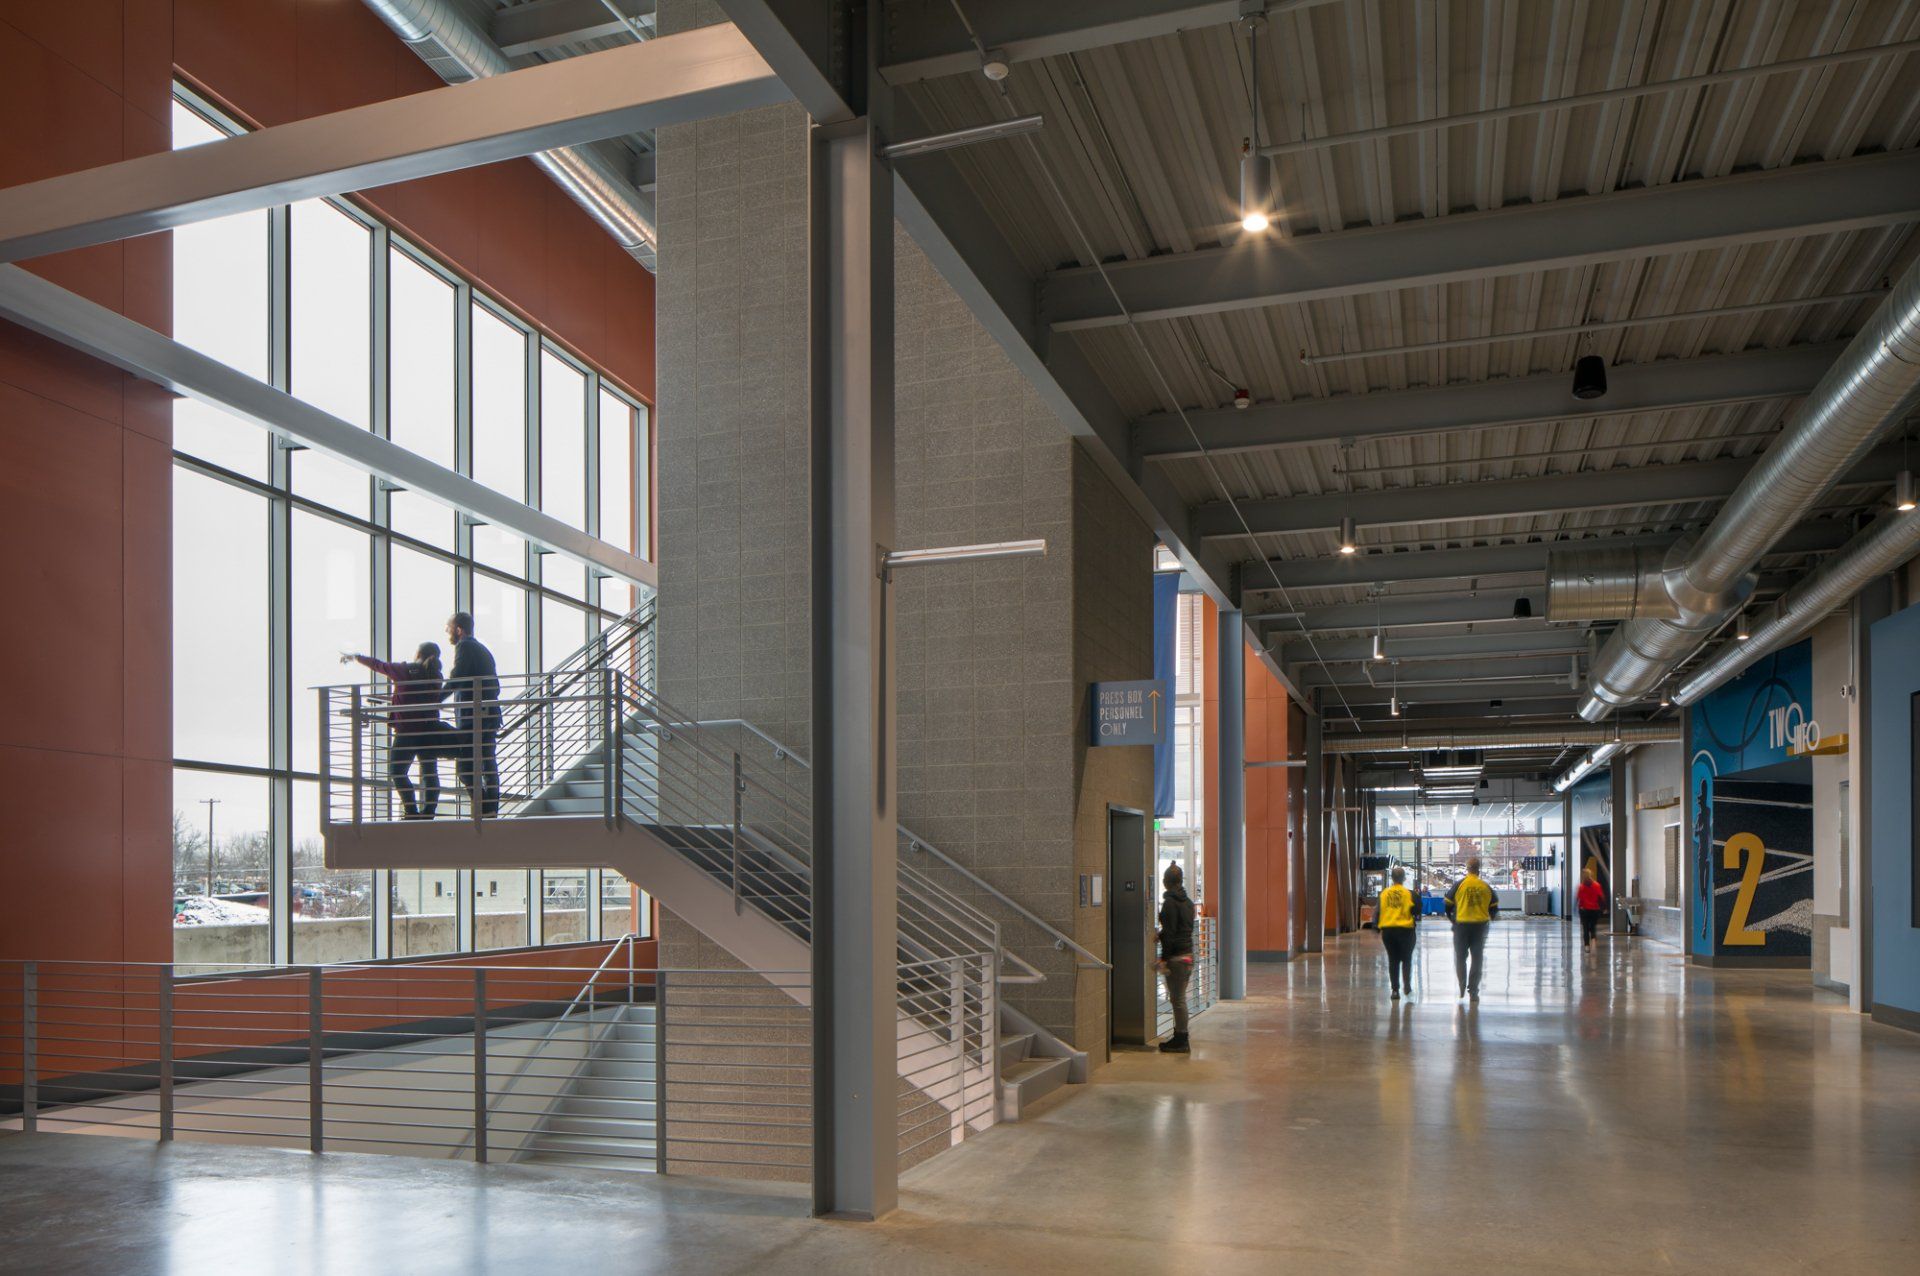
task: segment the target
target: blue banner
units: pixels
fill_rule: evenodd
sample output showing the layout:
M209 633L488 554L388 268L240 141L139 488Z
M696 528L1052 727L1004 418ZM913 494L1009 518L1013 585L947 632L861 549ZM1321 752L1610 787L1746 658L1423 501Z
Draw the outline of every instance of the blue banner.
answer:
M1802 956L1810 953L1812 878L1810 791L1806 786L1733 783L1738 776L1785 761L1817 744L1821 728L1812 718L1811 641L1802 641L1761 659L1735 679L1702 698L1691 710L1692 750L1688 768L1693 840L1689 874L1694 916L1689 950L1701 956L1743 955Z
M1166 572L1155 575L1153 632L1154 648L1153 678L1170 690L1176 688L1176 651L1180 577L1178 573ZM1173 732L1169 729L1154 746L1154 817L1169 818L1175 813L1175 765Z

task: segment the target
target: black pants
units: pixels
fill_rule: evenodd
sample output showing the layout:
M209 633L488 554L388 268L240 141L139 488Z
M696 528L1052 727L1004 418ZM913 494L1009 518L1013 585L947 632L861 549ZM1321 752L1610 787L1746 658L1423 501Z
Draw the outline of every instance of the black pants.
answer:
M489 722L489 728L476 733L469 723L455 729L452 748L460 783L467 792L469 801L477 804L482 817L492 817L498 814L500 799L500 783L496 753L498 720L496 716Z
M438 765L439 758L447 756L445 732L436 732L424 727L420 730L395 733L389 751L388 772L394 788L400 794L405 815L410 818L432 818L436 812L441 788ZM421 783L418 800L410 774L411 767L417 759L421 770Z
M1484 949L1489 926L1487 921L1475 922L1455 922L1453 928L1453 941L1456 971L1461 991L1477 995L1480 986L1484 965Z
M1580 916L1583 948L1589 947L1594 939L1600 919L1602 915L1601 910L1593 909L1580 909Z
M1387 957L1391 989L1396 993L1404 989L1411 992L1411 962L1415 947L1415 928L1411 926L1382 927L1379 932Z

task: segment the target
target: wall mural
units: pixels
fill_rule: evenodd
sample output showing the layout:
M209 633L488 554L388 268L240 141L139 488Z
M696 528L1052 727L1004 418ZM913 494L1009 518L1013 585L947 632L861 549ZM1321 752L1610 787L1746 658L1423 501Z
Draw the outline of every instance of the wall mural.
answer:
M1693 841L1689 881L1693 904L1690 951L1703 956L1810 957L1813 884L1811 789L1809 785L1736 778L1742 773L1784 762L1818 742L1820 729L1811 717L1811 642L1803 641L1769 655L1692 707L1689 776Z

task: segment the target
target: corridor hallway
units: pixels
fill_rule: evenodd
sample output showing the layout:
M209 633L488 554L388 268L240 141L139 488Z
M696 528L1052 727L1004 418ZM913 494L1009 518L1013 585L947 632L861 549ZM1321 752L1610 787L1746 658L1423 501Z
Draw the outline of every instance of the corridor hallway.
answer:
M1495 924L1479 1008L1455 1000L1446 926L1423 926L1414 1000L1390 1005L1376 936L1339 938L1323 958L1252 967L1249 998L1195 1020L1191 1058L1129 1052L1022 1123L998 1128L906 1178L899 1212L877 1226L811 1222L801 1198L752 1195L704 1182L269 1150L48 1135L0 1138L0 1192L14 1227L0 1238L0 1270L79 1273L378 1272L1333 1272L1911 1272L1920 1246L1920 1039L1849 1014L1842 998L1810 989L1805 973L1690 971L1674 950L1642 940L1602 939L1591 958L1579 954L1577 929L1536 919Z

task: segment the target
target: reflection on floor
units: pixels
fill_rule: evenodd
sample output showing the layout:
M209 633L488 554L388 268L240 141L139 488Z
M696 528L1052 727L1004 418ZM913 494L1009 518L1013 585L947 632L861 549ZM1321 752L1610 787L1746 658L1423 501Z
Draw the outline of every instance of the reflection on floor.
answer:
M153 1147L118 1139L48 1136L0 1138L0 1270L73 1273L382 1272L1340 1272L1913 1272L1920 1235L1920 1039L1848 1014L1842 999L1810 990L1805 973L1689 971L1670 948L1616 938L1584 958L1559 922L1513 921L1494 926L1484 998L1476 1009L1456 1001L1445 926L1423 930L1414 1000L1390 1005L1376 937L1345 937L1322 958L1254 968L1251 997L1196 1019L1190 1058L1130 1052L1020 1125L1001 1127L909 1176L900 1213L879 1226L810 1222L801 1201L682 1181L210 1146Z

